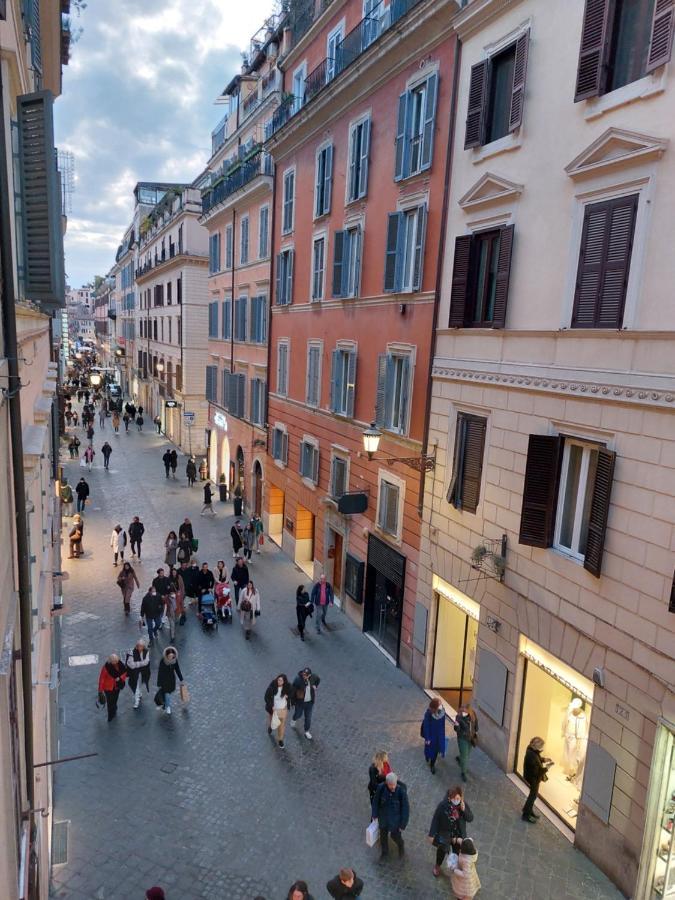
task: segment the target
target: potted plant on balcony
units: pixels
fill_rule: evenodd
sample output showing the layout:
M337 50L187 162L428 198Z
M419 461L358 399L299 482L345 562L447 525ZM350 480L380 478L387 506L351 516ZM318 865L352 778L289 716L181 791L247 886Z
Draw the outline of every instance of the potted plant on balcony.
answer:
M219 477L218 490L219 488L219 498L221 502L225 502L227 499L227 489L226 478L225 473L221 473Z

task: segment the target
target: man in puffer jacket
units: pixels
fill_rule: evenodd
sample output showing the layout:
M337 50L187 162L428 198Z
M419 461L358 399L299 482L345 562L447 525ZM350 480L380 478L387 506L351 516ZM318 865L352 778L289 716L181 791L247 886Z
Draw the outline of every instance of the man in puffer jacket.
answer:
M381 849L381 858L386 858L388 854L388 838L390 834L393 841L397 844L399 857L404 855L404 843L401 833L407 826L409 818L409 806L406 785L399 781L395 773L391 772L386 776L385 783L378 787L372 800L372 818L378 820L379 825Z

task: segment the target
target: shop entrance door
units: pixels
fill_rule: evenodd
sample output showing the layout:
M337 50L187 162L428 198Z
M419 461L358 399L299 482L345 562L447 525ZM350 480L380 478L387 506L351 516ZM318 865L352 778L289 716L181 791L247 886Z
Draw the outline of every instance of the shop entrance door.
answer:
M364 612L364 631L391 656L394 661L398 664L404 590L405 558L374 535L369 535Z
M473 683L477 644L478 620L443 596L437 593L437 615L432 686L456 711L462 705L471 702L473 697Z
M335 596L342 599L342 574L343 552L343 539L341 534L331 530L333 553L333 568L332 583Z
M295 562L305 573L308 577L313 578L314 540L314 516L311 511L298 504L296 515L296 532L295 555Z
M256 459L253 469L253 511L254 515L259 516L261 515L262 505L262 482L263 478L262 469L260 463Z

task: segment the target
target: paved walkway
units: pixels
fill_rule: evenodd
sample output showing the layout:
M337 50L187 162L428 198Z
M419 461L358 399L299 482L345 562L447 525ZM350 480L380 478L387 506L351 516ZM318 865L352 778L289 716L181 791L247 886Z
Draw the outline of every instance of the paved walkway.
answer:
M453 751L433 777L424 764L418 725L428 699L335 609L330 635L311 634L304 645L293 632L295 586L305 578L279 550L267 544L251 569L262 595L262 613L254 639L247 643L237 623L209 636L191 615L177 640L181 665L193 697L187 709L177 703L171 719L156 711L150 697L135 712L128 689L121 695L119 716L111 725L95 706L98 667L109 652L124 652L137 639L140 592L135 592L132 616L125 620L108 540L117 521L126 527L137 513L146 526L142 565L137 568L144 589L162 561L165 535L189 514L200 542L199 560L230 562L231 505L217 503L217 519L199 518L202 490L186 486L182 459L177 482L165 479L161 458L165 442L152 432L112 435L109 424L104 433L113 446L110 472L102 471L99 449L104 437L96 433L97 467L88 475L92 498L86 513L85 557L66 563L61 710L60 756L97 751L95 758L61 765L56 770L55 821L70 820L68 862L53 871L53 896L73 900L133 900L155 883L165 886L169 900L250 900L257 896L281 900L293 879L305 877L316 900L327 897L324 884L343 865L352 865L365 882L364 898L430 898L451 896L448 880L432 878L433 851L424 838L435 806L458 775ZM477 842L483 899L602 900L621 897L603 875L543 818L533 828L520 820L521 795L487 756L476 750L466 793L476 817L470 832ZM372 752L388 748L396 771L408 785L411 808L405 859L379 864L379 850L366 848L364 834L369 818L367 771ZM322 676L310 742L289 729L284 752L267 737L262 695L271 678L283 670L291 677L306 664ZM98 665L68 666L69 656L99 654ZM66 460L66 471L73 485L84 470ZM153 651L153 685L159 654Z

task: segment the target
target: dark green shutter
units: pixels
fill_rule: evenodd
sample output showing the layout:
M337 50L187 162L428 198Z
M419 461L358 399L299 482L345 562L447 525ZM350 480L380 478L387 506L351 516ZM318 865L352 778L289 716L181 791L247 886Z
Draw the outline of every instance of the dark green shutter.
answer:
M495 295L493 317L493 328L504 328L506 320L512 252L514 229L513 224L500 228L500 241L495 284Z
M388 214L385 259L384 286L384 292L394 292L400 289L400 271L401 265L399 259L399 245L404 215L402 212L397 212Z
M347 232L344 230L335 231L334 240L334 255L333 270L332 293L333 297L340 297L344 296L345 269L345 250L347 243Z
M439 79L437 74L432 74L427 82L427 88L425 101L423 137L422 142L421 161L420 170L426 170L431 167L433 155L434 131Z
M562 443L560 436L530 435L524 483L519 540L521 544L545 548L551 546L553 538Z
M616 454L601 446L598 450L598 458L590 510L584 564L584 568L597 577L600 577L608 517Z
M574 102L599 95L602 91L603 83L606 72L606 55L611 29L613 0L586 0L582 28Z

